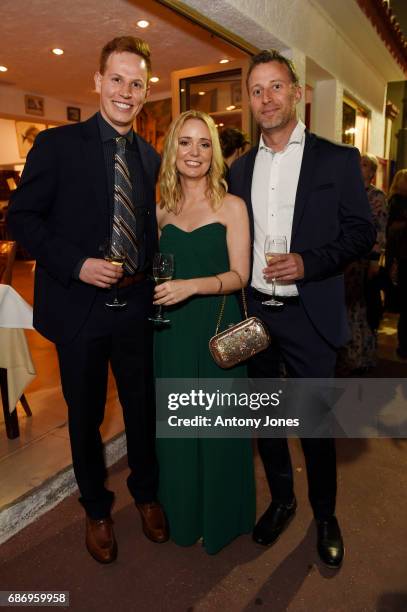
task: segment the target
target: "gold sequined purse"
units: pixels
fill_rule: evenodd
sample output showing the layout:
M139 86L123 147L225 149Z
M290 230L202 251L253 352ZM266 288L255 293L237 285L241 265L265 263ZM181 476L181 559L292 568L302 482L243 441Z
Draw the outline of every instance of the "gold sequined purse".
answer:
M245 292L242 287L242 297L245 319L239 323L231 326L222 332L218 333L223 316L226 299L224 295L222 302L217 324L215 334L209 341L209 349L211 354L217 365L223 368L230 368L245 361L268 347L271 341L268 330L261 320L256 317L248 317Z

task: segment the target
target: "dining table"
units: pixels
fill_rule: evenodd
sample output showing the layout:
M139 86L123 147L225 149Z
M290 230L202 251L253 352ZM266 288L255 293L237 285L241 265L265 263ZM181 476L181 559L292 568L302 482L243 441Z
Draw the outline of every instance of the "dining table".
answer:
M33 329L33 313L32 308L9 284L0 284L0 385L7 436L11 439L19 436L18 416L16 408L17 402L21 400L27 415L32 415L24 395L24 390L35 377L36 373L24 329Z

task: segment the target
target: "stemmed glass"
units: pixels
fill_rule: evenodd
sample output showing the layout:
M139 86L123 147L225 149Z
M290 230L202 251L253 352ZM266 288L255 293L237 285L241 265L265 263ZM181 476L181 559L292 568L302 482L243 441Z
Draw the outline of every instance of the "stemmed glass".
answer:
M265 241L264 249L266 262L269 266L274 255L278 254L287 253L287 241L286 236L267 235ZM264 305L275 307L283 306L283 302L281 302L275 299L275 293L276 279L272 277L272 295L271 299L261 303Z
M126 252L123 246L119 243L113 241L109 241L104 247L103 253L105 261L108 261L114 265L122 268L126 258ZM112 288L113 292L113 300L109 298L105 305L112 308L123 308L127 305L127 301L119 300L118 295L117 283L115 283Z
M158 285L172 279L174 272L174 258L173 254L167 253L155 253L153 261L153 276L156 284ZM158 305L156 315L148 319L157 324L163 324L170 323L170 319L163 317L162 310L162 305Z

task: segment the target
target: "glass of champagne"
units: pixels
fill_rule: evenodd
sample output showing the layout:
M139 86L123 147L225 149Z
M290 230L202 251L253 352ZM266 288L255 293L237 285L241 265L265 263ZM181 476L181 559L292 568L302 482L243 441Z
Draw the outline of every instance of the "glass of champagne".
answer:
M153 261L153 276L156 284L158 285L172 279L174 272L174 258L173 254L167 253L155 253ZM157 324L165 324L170 323L170 319L163 317L162 310L162 305L158 305L156 315L148 319Z
M286 236L267 235L265 241L264 249L266 262L268 266L272 260L274 255L279 254L287 253L287 241ZM279 301L275 299L275 295L276 279L272 277L272 295L271 299L266 301L262 302L263 305L275 307L279 307L283 306L283 302Z
M104 250L104 259L114 265L122 268L126 258L126 253L124 247L118 243L112 242L108 242ZM109 298L105 305L112 308L123 308L127 306L127 302L119 299L118 297L117 282L112 286L113 294L113 300Z

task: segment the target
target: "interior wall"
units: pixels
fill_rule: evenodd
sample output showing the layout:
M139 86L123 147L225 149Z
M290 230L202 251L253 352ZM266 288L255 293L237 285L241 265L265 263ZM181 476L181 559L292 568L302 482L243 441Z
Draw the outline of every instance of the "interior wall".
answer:
M0 86L0 165L11 165L25 162L25 158L19 155L16 131L15 126L15 120L31 122L36 124L53 125L64 123L69 123L67 119L67 107L72 106L80 109L81 113L81 120L85 120L95 113L98 109L97 100L94 106L81 105L67 101L59 100L45 96L41 96L44 100L44 116L39 116L26 113L25 108L25 94L30 93L13 87L5 86Z

